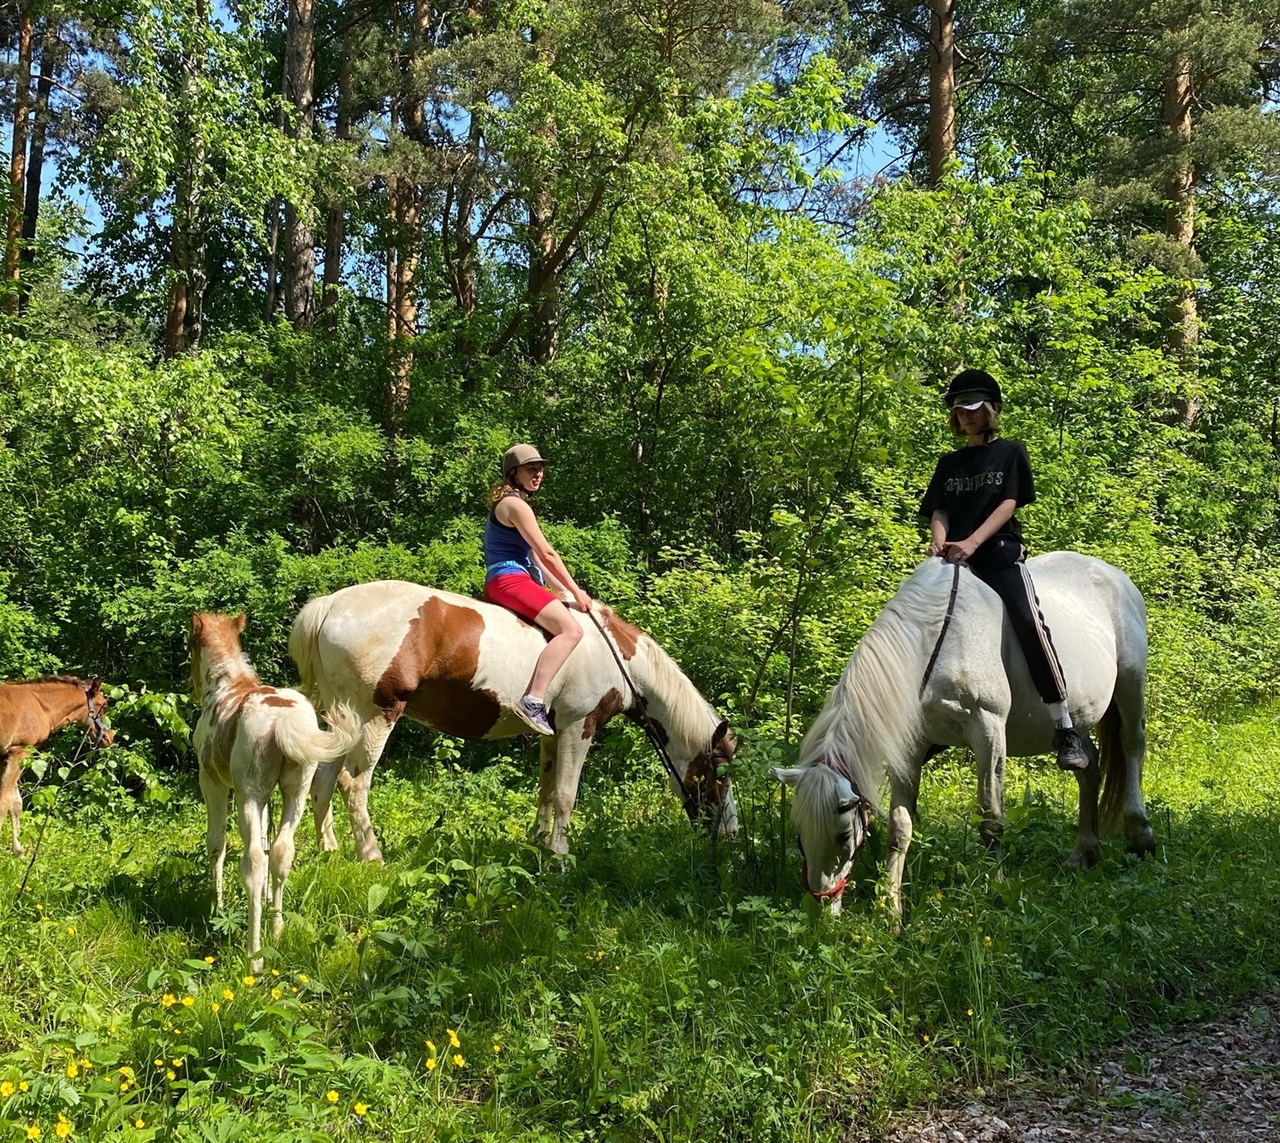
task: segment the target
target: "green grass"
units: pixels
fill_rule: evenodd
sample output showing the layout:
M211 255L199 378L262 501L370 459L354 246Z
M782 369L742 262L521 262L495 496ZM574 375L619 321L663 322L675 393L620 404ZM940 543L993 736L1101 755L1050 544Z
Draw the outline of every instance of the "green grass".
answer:
M382 769L371 799L388 864L359 867L348 854L319 856L308 828L286 899L286 934L254 984L245 984L236 848L228 859L229 912L210 916L201 809L190 797L96 821L71 811L53 817L26 893L15 899L25 862L6 856L0 909L0 1139L18 1139L35 1123L49 1140L62 1115L80 1138L143 1139L841 1139L853 1119L871 1127L893 1109L935 1098L950 1085L1055 1068L1176 1018L1204 1016L1270 984L1280 963L1275 921L1280 892L1280 715L1264 711L1229 725L1193 727L1149 754L1146 790L1161 847L1155 859L1135 862L1112 840L1096 870L1074 875L1061 868L1074 832L1074 780L1044 765L1009 765L1005 859L999 870L984 858L974 825L974 774L957 758L930 767L909 864L907 930L895 937L875 901L876 853L865 856L837 921L800 899L795 847L782 832L778 788L764 777L765 747L744 750L738 784L744 835L716 848L692 832L646 756L592 755L572 836L576 858L564 869L525 840L535 801L530 758L470 771L432 770L413 782Z

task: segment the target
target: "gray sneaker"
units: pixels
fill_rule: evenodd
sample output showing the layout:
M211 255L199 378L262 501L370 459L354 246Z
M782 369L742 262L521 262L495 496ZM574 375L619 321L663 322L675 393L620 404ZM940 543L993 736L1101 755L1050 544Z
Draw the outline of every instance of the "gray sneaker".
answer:
M1054 730L1053 745L1057 756L1056 761L1059 768L1068 771L1082 771L1088 768L1089 760L1077 731L1073 727L1059 727Z
M539 734L550 736L556 734L548 719L546 709L543 701L524 695L511 709L518 717Z

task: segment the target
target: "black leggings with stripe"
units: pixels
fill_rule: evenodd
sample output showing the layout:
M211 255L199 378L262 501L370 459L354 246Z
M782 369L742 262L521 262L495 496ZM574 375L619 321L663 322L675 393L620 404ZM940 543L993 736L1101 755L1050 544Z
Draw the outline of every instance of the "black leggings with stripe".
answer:
M969 560L970 569L1000 596L1009 615L1012 627L1023 651L1034 683L1042 699L1047 703L1062 702L1068 697L1061 665L1025 563L1025 548L1012 540L997 540L987 549Z

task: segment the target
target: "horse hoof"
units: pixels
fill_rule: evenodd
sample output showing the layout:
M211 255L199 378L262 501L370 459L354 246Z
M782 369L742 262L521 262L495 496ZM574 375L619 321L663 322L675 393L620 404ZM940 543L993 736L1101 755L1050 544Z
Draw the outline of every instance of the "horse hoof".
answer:
M1068 857L1065 863L1068 869L1083 871L1091 869L1096 865L1100 854L1095 850L1076 850Z

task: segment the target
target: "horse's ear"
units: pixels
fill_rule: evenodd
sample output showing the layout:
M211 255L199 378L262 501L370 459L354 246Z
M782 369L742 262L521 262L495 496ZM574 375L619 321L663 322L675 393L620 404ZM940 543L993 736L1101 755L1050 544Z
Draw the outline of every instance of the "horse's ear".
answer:
M97 694L101 690L102 682L102 676L95 676L91 681L87 691L91 695Z
M769 772L772 776L783 784L792 787L796 785L801 776L804 772L803 768L795 767L791 768L771 768Z
M725 737L729 733L730 727L728 721L721 721L713 734L711 741L711 746L713 750Z
M198 612L192 614L190 622L190 629L193 636L202 633L204 626L204 620L202 614Z
M235 619L235 625L238 632L243 632L246 624L246 612L240 612Z

